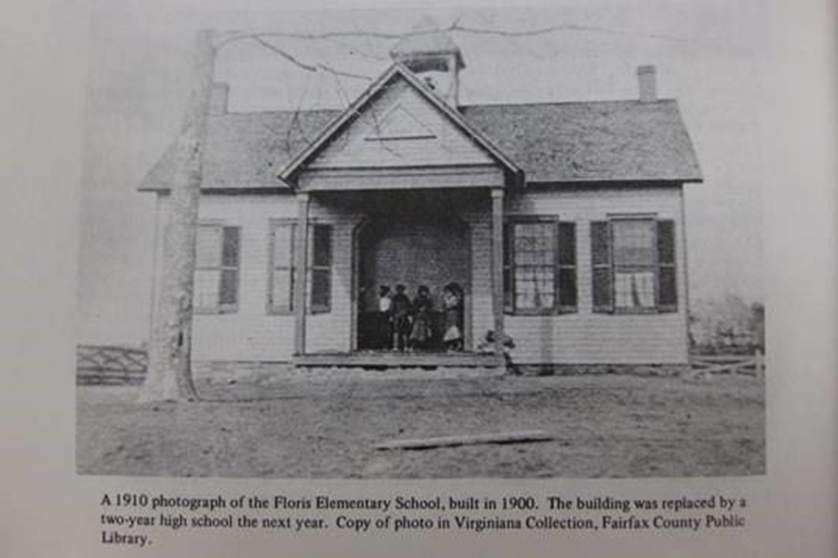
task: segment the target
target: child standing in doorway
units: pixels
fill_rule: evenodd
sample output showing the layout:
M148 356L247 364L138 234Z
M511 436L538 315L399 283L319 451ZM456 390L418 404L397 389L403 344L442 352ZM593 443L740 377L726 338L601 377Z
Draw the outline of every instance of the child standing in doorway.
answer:
M430 292L428 286L422 285L418 289L413 305L414 318L410 335L410 347L419 350L427 349L433 336L431 321L432 301L430 297Z
M396 293L393 297L392 302L392 306L393 326L395 330L395 337L396 339L395 346L400 352L405 350L410 332L411 322L411 301L405 293L406 287L402 284L396 285Z
M379 286L378 313L376 324L375 347L379 349L383 349L387 350L392 349L393 337L392 293L389 286L385 285Z

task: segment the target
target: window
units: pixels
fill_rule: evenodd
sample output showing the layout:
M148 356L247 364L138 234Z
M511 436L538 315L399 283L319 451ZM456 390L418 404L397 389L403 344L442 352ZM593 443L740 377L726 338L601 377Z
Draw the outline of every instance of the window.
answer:
M294 256L296 224L289 221L275 221L271 223L270 250L271 257L269 287L268 308L269 313L290 313L293 309L295 278ZM324 313L330 311L331 303L332 248L331 241L332 231L331 226L316 224L309 228L309 243L307 285L309 311L313 313Z
M215 224L202 224L198 227L196 243L196 264L194 294L193 298L196 311L206 313L236 312L238 301L239 252L240 236L238 227Z
M675 255L674 222L670 220L656 220L649 218L625 218L591 223L591 231L593 308L595 312L639 313L662 312L672 312L677 310L677 281Z
M575 224L548 218L510 220L505 227L504 280L505 307L507 311L520 314L539 314L576 311L577 301L576 271Z

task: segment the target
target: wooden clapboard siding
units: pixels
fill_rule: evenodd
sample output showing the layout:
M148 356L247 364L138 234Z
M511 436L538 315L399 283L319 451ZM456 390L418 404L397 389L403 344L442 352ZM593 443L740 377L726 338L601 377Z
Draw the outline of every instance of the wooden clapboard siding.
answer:
M492 255L491 216L488 207L484 213L474 213L468 216L471 235L471 297L470 306L472 314L471 327L471 337L473 345L476 346L484 340L487 332L494 329L494 317L492 305L491 260Z
M296 219L296 204L292 195L204 195L200 201L199 218L241 227L239 302L237 311L229 314L201 314L194 316L192 360L207 361L290 361L293 352L294 318L292 314L272 314L266 311L269 283L269 230L271 219ZM352 231L358 219L313 201L311 211L312 222L332 224L333 255L331 312L307 316L307 351L333 350L345 351L350 349L352 275L351 271Z
M476 165L493 163L489 155L470 138L453 124L436 108L403 80L396 80L376 99L365 109L363 113L341 133L337 135L321 153L307 165L306 169L363 168L378 168L429 167L451 165ZM385 137L395 135L388 133L388 124L394 117L412 121L417 134L405 133L405 139L369 139L379 134Z
M522 363L686 363L688 351L686 308L686 269L682 240L684 233L681 205L682 188L674 187L631 189L582 188L564 191L530 190L519 196L511 197L507 204L507 215L558 215L561 220L576 222L577 237L578 313L553 316L505 316L506 331L516 342L515 360ZM592 309L590 234L590 221L607 219L612 214L654 214L660 219L672 219L676 224L678 312L660 314L632 315L594 314Z
M314 201L312 205L312 217L315 222L329 222L332 226L332 252L331 303L330 311L326 313L309 314L306 320L306 352L347 351L351 350L354 314L352 309L354 281L352 276L353 272L353 231L359 220L356 216L327 208Z
M516 341L515 361L524 363L686 363L688 350L686 265L680 187L634 189L579 188L566 191L530 189L507 198L506 215L552 215L576 223L577 241L578 313L552 316L505 316L506 331ZM193 360L200 361L290 361L293 353L294 315L277 315L266 312L269 260L269 228L271 219L296 219L296 206L292 194L244 195L204 194L200 203L200 218L241 227L241 242L238 310L230 314L197 314L194 319ZM636 315L596 314L592 312L591 284L590 221L606 219L611 214L650 214L676 222L678 312L662 314ZM353 291L358 286L352 275L353 232L363 218L337 203L330 205L313 198L310 215L314 221L332 224L333 255L331 312L307 316L307 352L351 351L354 332ZM472 313L466 323L475 346L493 326L491 286L491 223L488 200L475 200L461 207L460 216L467 226L470 298L465 308ZM159 196L157 250L161 250L169 200L167 195ZM154 281L159 281L161 258L157 258Z
M203 194L199 204L199 220L213 220L240 227L240 268L237 312L227 314L196 314L193 323L193 360L210 361L260 360L265 361L289 360L293 349L294 315L273 315L266 312L268 285L270 220L275 219L296 219L296 204L292 195L259 196L236 196Z

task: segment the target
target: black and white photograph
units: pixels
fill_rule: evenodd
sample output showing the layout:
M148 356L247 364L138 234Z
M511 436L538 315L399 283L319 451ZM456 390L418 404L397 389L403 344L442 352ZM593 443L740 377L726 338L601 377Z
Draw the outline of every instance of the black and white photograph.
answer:
M762 215L766 166L763 73L770 51L764 6L759 2L612 2L563 2L553 7L275 11L146 9L142 3L97 3L90 20L82 186L80 190L76 328L76 472L82 475L309 479L588 478L735 477L766 475L766 377L779 372L767 364Z

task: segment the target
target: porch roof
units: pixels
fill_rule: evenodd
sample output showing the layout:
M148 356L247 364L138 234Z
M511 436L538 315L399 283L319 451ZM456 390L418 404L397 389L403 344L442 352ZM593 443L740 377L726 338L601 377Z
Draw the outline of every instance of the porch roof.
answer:
M523 171L528 183L560 185L584 182L625 182L627 186L635 182L700 182L702 177L694 150L676 102L670 99L646 103L632 100L624 101L480 105L460 107L459 113L468 125L477 130ZM210 116L204 163L203 189L289 189L289 184L277 177L277 172L309 150L343 112L339 110L312 110L238 113ZM174 149L172 145L138 186L141 191L167 190L174 173Z

